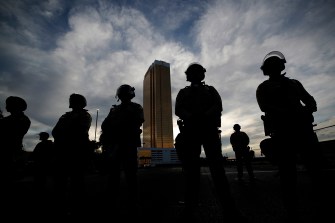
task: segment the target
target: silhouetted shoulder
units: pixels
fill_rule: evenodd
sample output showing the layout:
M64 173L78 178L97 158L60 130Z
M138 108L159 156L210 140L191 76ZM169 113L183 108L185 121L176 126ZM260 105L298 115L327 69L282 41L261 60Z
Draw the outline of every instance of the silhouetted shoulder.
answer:
M270 85L270 81L268 80L266 80L264 81L258 85L257 89L260 89Z
M141 123L145 122L144 121L144 116L143 109L142 105L139 104L134 102L131 102L132 106L133 106L134 110L138 115L138 121Z
M217 96L219 96L219 94L215 87L210 85L205 85L206 88L213 94Z
M134 108L142 110L143 108L141 107L143 106L135 102L131 102L131 104Z
M179 90L179 94L180 93L190 90L191 87L189 86L185 86L185 87Z
M179 94L189 94L195 91L196 90L200 90L204 92L218 94L218 93L215 87L210 85L204 84L202 85L197 87L187 86L183 87L185 88L180 89Z

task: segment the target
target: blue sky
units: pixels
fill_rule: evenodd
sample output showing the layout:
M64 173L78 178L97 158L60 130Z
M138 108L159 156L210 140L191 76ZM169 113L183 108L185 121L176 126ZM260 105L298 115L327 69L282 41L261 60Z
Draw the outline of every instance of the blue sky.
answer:
M184 71L191 62L199 62L207 69L205 82L215 86L221 95L223 103L222 128L223 153L232 155L229 139L234 123L239 123L244 131L249 134L252 148L258 153L260 139L265 139L261 118L261 114L255 96L256 87L266 79L259 68L265 55L272 50L280 50L285 56L287 61L286 68L287 76L301 81L305 87L315 98L318 104L318 110L314 115L317 128L334 125L335 97L334 98L335 72L335 5L334 1L310 0L273 0L206 0L183 1L143 0L95 1L87 0L69 1L65 0L35 1L0 1L0 107L7 117L4 100L11 95L21 96L26 99L28 106L26 113L32 121L32 125L24 140L26 150L32 150L38 141L37 134L42 131L51 132L59 117L68 110L68 98L71 93L83 94L87 98L88 104L87 108L92 115L93 120L89 138L94 139L96 111L99 108L98 136L102 120L106 117L111 106L118 103L115 98L116 89L120 85L126 83L135 87L136 95L134 101L142 104L142 87L144 75L150 65L157 59L170 63L173 105L179 89L189 84L185 79ZM334 139L334 128L328 128L318 132L321 140ZM177 118L174 114L174 135L178 133L176 122Z

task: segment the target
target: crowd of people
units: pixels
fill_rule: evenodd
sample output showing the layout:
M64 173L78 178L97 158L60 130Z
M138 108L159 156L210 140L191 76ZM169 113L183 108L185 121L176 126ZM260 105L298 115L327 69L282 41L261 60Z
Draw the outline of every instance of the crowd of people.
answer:
M52 170L57 211L63 213L80 214L85 196L85 172L92 152L97 146L101 146L104 156L104 173L110 178L105 186L106 194L106 203L110 202L110 207L116 208L118 204L118 190L120 182L120 175L123 170L127 182L129 211L135 214L138 203L137 166L137 149L141 144L141 127L144 121L143 109L141 105L131 101L135 96L135 88L124 83L117 90L116 96L122 103L113 106L101 125L102 133L98 143L91 143L88 132L91 126L92 118L85 108L87 104L85 96L78 94L71 94L69 98L69 111L62 115L52 130L53 141L49 139L49 133L43 132L39 133L40 141L33 150L34 172L34 187L37 198L42 200L45 196L45 187L48 170ZM318 140L313 130L313 112L318 111L316 102L299 81L286 77L284 72L286 60L280 51L273 51L265 56L261 69L269 79L260 84L256 90L257 101L263 116L265 135L272 141L265 146L261 145L261 149L275 151L282 188L284 204L289 218L293 221L298 219L296 186L297 182L297 173L296 162L302 160L311 174L316 189L321 176L312 154L313 148L317 147ZM199 206L200 174L200 154L203 147L215 188L224 216L232 222L247 222L248 220L239 209L231 193L230 184L226 176L221 146L221 131L222 101L220 95L214 86L208 85L204 82L206 70L200 63L192 63L185 69L186 79L190 84L178 92L175 104L175 114L178 118L179 133L175 140L175 147L182 165L185 182L185 207L182 217L189 221ZM0 169L6 190L1 192L6 203L10 204L11 189L22 166L22 140L30 127L31 121L23 112L28 108L25 100L16 96L11 96L6 99L6 110L11 114L6 117L0 116L0 141L2 152L0 159ZM243 179L243 163L245 163L250 181L255 180L251 160L253 155L249 145L249 138L238 123L233 128L235 132L231 134L230 141L236 156L238 181ZM14 203L9 209L14 208Z

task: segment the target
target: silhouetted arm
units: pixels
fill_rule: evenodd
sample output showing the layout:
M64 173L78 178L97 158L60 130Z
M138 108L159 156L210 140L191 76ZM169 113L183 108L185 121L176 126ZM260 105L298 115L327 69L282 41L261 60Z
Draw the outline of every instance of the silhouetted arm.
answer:
M218 92L214 87L210 86L209 87L211 92L211 96L213 97L214 102L212 106L207 110L205 114L207 117L220 116L223 109L222 106L222 101L221 97Z
M301 83L297 80L295 80L296 83L299 88L299 93L301 101L305 104L306 109L312 113L317 111L317 104L313 96L310 95Z
M192 113L190 113L186 108L185 110L184 101L184 96L185 98L184 91L182 90L180 90L177 95L175 105L175 115L179 117L180 119L184 120L188 120L192 118Z

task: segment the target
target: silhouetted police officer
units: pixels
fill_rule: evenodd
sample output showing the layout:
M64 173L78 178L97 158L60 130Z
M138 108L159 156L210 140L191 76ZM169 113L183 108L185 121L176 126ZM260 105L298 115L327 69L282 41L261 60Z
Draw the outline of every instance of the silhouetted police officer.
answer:
M45 132L40 132L39 135L38 133L40 142L35 146L32 156L34 169L34 183L35 189L37 194L44 194L45 191L48 178L52 174L53 150L54 145L53 141L49 139L49 133Z
M90 144L88 133L91 125L92 119L90 115L85 108L87 104L85 97L79 94L70 94L69 102L69 106L72 110L62 115L53 129L52 134L54 138L55 152L55 180L56 198L59 201L58 208L67 208L68 204L74 208L69 212L77 213L81 208L84 200L85 190L85 175L88 162L87 151ZM70 188L70 202L67 203L68 183Z
M182 135L176 142L176 150L179 150L178 154L183 154L181 159L185 176L186 183L185 192L185 214L190 216L199 203L200 167L200 163L201 145L203 147L219 200L221 203L226 217L239 221L243 218L235 205L235 202L231 195L230 186L225 174L224 163L221 147L220 131L221 123L222 102L219 94L213 86L206 85L203 81L205 77L206 69L201 65L197 63L191 63L185 72L187 81L191 82L191 85L184 88L179 91L176 98L175 109L175 114L180 118L179 125L182 121Z
M300 159L306 166L316 183L319 183L317 179L319 173L317 163L318 158L314 156L313 150L317 148L318 140L316 135L313 130L313 112L317 111L317 105L315 100L305 89L301 83L297 80L286 77L284 72L286 60L283 54L278 51L272 51L265 56L261 69L264 75L269 76L269 79L260 84L257 89L256 94L258 104L261 110L266 115L262 117L265 127L265 134L271 137L272 141L271 144L276 153L276 160L278 164L283 194L284 203L287 209L289 218L294 221L297 217L297 197L296 193L297 175L297 163Z
M106 157L107 164L105 168L106 172L109 176L107 188L106 187L107 194L105 194L108 203L115 203L112 205L118 205L120 178L120 174L124 171L127 188L128 210L131 212L130 215L134 216L136 209L138 196L137 173L138 166L137 157L137 148L141 146L141 142L140 135L142 131L141 127L144 120L143 107L139 104L131 101L135 96L135 88L127 84L123 84L117 89L116 98L122 102L118 105L113 105L108 115L102 123L101 127L102 133L100 140L103 146L103 152Z
M245 164L249 176L249 180L251 181L255 180L253 169L251 162L252 158L253 158L250 154L250 147L248 146L250 141L249 137L245 132L241 131L240 132L241 127L239 124L235 124L232 128L236 131L230 135L230 142L235 153L235 156L237 168L237 176L239 181L243 180L243 164Z
M27 108L27 103L23 98L15 96L9 96L6 100L6 109L10 114L9 116L1 118L0 121L1 152L2 153L1 157L2 161L0 163L5 166L6 172L10 172L9 177L13 177L16 178L18 173L16 172L21 164L20 163L22 160L23 146L22 142L25 135L28 131L30 127L31 121L24 113Z
M45 132L39 132L39 138L40 142L37 143L32 153L34 183L33 187L34 191L34 195L33 200L34 198L35 209L34 213L37 217L41 217L48 212L52 208L48 205L46 205L50 198L50 194L48 188L49 181L53 173L53 149L54 145L53 141L49 139L49 133Z
M30 119L23 113L27 108L27 103L23 98L15 96L9 96L6 100L6 110L11 114L5 117L1 116L0 119L0 149L1 147L0 161L1 197L1 202L3 202L1 206L4 212L3 213L7 214L12 217L14 204L15 200L13 196L15 192L14 190L14 183L16 180L21 178L24 172L25 160L22 141L24 137L28 131L30 127L31 123Z

